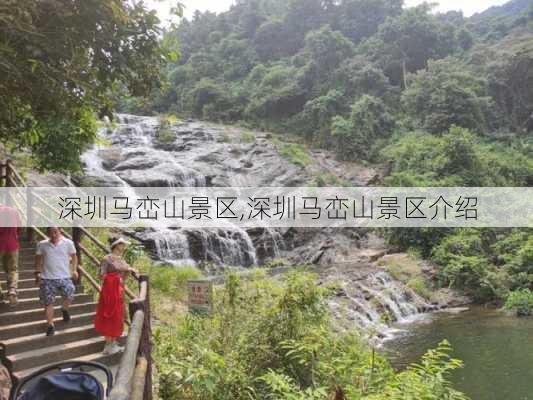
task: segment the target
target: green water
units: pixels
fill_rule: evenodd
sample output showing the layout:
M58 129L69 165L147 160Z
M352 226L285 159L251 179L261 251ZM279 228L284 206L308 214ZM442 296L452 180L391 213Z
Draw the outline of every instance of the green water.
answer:
M464 360L465 366L451 377L455 387L465 393L473 400L533 400L533 318L518 318L509 316L498 310L489 310L479 307L473 307L468 311L458 314L439 313L429 318L401 327L407 329L407 333L400 335L393 341L386 344L386 348L393 358L394 365L398 368L403 368L407 363L418 361L421 355L429 348L433 348L443 339L448 339L454 348L453 356Z

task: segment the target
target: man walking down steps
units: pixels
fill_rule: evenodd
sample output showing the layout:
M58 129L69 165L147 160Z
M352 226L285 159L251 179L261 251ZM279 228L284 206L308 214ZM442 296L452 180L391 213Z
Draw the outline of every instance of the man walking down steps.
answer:
M39 294L40 300L45 308L47 324L46 336L52 336L55 332L54 321L54 301L57 294L61 295L62 299L62 311L63 321L67 322L70 321L69 309L75 293L75 287L73 281L78 280L76 250L73 242L69 239L64 237L57 227L51 227L47 229L48 239L39 242L36 253L36 279L39 284Z

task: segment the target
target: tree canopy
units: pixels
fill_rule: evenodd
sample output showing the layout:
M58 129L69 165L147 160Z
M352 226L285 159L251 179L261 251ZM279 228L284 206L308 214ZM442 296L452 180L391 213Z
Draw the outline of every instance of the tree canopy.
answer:
M362 148L360 126L375 126L365 143L380 147L387 144L383 139L418 129L437 135L445 134L454 124L478 135L494 135L498 134L529 135L533 127L530 83L532 34L527 12L505 14L506 28L497 36L486 33L498 28L492 18L465 18L460 12L434 13L431 5L406 8L401 0L293 0L286 2L275 0L243 0L224 13L199 12L168 34L183 43L181 59L168 65L169 84L163 94L153 97L148 108L157 112L171 112L227 122L245 121L252 126L284 132L289 131L301 134L315 144L339 150L339 156L378 161L376 149L346 152L351 147ZM352 105L365 103L370 98L382 104L386 117L373 113L377 121L353 119ZM395 120L394 129L382 131L383 118ZM210 95L199 98L197 93L204 93L208 83Z
M46 1L24 0L5 0L0 9L0 140L10 145L32 149L41 167L48 169L77 169L79 153L94 139L95 129L93 113L111 116L113 106L110 93L120 81L124 83L133 96L147 95L158 84L160 71L169 54L160 41L159 21L154 11L149 11L142 3L117 0L50 0Z

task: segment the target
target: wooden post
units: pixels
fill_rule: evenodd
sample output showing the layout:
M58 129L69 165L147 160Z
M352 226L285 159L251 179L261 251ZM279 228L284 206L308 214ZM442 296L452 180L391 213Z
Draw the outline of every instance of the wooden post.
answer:
M5 187L7 188L15 186L12 171L12 163L10 159L6 160L5 169ZM8 192L5 199L6 205L11 206L13 205L13 200L11 197L10 193Z
M26 235L28 242L32 242L34 238L34 231L32 227L35 225L35 221L33 221L34 215L33 209L34 205L33 188L27 188L26 192L27 212L26 216L27 218L27 222Z
M5 175L6 187L12 187L14 186L14 182L12 174L12 161L8 159L6 162L5 169Z
M149 277L146 275L144 278L146 282L147 286L145 306L145 324L146 346L144 349L143 355L147 361L146 376L145 385L144 400L152 400L152 360L152 341L151 318L150 287Z
M144 392L146 385L147 368L148 364L147 360L143 357L139 357L137 361L137 366L136 366L133 378L132 391L130 400L144 400Z
M82 266L82 248L81 250L82 230L78 227L73 227L72 230L72 239L74 243L76 249L76 253L78 260L78 266ZM80 270L78 267L78 282L75 282L79 285L81 285L82 281L82 273L81 275Z
M138 355L145 358L147 362L145 384L143 400L152 400L152 360L151 337L151 324L150 301L149 276L145 275L141 275L139 278L139 282L146 290L144 298L139 301L134 301L130 302L129 307L130 318L132 318L136 311L140 309L144 311L144 322ZM143 290L141 287L140 291L142 294Z
M5 187L6 185L6 165L3 161L1 164L0 162L0 187Z
M145 316L143 311L139 309L135 313L132 318L132 324L127 339L125 350L122 356L116 378L115 384L110 394L109 399L112 400L129 400L130 398L132 385L132 380L134 376L138 351L137 349L142 345L142 335Z

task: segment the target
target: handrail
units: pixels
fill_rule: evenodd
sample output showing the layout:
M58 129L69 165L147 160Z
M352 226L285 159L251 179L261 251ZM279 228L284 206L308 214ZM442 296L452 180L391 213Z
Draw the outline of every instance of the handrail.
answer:
M100 293L101 287L83 267L79 262L77 268L81 273L89 282L92 287L98 292ZM98 260L79 243L77 245L89 258L92 262L99 266ZM43 239L47 239L47 237L41 230L34 226L29 227ZM67 238L72 240L72 236L68 234L64 229L60 229L61 233ZM131 291L126 288L126 293L131 297L135 297ZM14 199L13 200L18 209L22 208L20 204ZM42 217L48 220L48 218L37 211Z
M140 283L139 288L139 297L129 303L129 309L130 315L132 322L125 349L119 367L117 374L116 383L109 397L110 400L150 400L152 397L151 389L152 385L151 376L151 356L150 335L151 335L148 276L142 274L139 278Z
M146 382L146 376L148 365L147 359L143 356L138 358L137 365L134 372L133 379L133 383L132 387L130 400L142 400L144 396L144 390Z
M139 284L139 292L136 296L129 288L125 287L125 292L130 299L129 308L130 318L132 322L128 336L125 351L121 359L116 384L110 395L110 400L152 400L152 367L150 334L151 336L151 324L149 286L149 278L146 274L136 277ZM111 250L84 227L74 227L72 235L61 229L63 235L74 241L78 255L84 254L98 269L101 263L86 247L81 244L81 234L86 235L92 243L108 254ZM9 159L4 163L0 163L0 185L5 179L5 186L20 188L27 187L25 180L15 169ZM78 269L81 275L88 280L91 286L99 292L101 288L94 278L78 262ZM43 239L47 238L44 232L35 226L30 226L30 232L34 232ZM34 197L52 210L57 211L39 196L35 195ZM28 206L28 210L35 211L48 221L51 221L39 211L32 206ZM20 211L24 211L19 203L13 199ZM135 385L131 385L134 380Z
M131 392L132 379L135 368L137 355L141 339L145 315L143 310L137 310L132 319L132 323L123 355L119 367L116 378L116 381L109 398L111 400L128 400Z
M97 291L100 292L101 288L99 284L94 279L81 265L78 265L78 269L82 274ZM45 239L48 237L41 230L36 227L31 227L41 238Z
M6 163L8 168L9 168L11 173L18 179L22 186L26 186L25 180L22 177L11 164L9 161L8 163Z
M111 252L110 248L109 248L96 238L93 234L83 227L76 227L84 234L98 247L102 250L107 253ZM11 173L19 180L19 184L27 188L25 181L12 165L9 159L3 166L7 167L6 176L7 178ZM77 247L81 250L98 269L100 265L100 263L97 258L93 255L80 243L75 243ZM34 197L50 209L55 212L57 211L45 200L40 196L34 193ZM136 295L125 285L125 294L131 299L135 299ZM31 209L36 212L45 220L51 222L51 220L37 209L33 208ZM63 235L72 240L73 239L64 229L60 229ZM11 181L12 187L21 188L12 179ZM98 285L94 286L90 279L89 281L94 288L99 291L100 286ZM86 276L88 276L84 270Z

